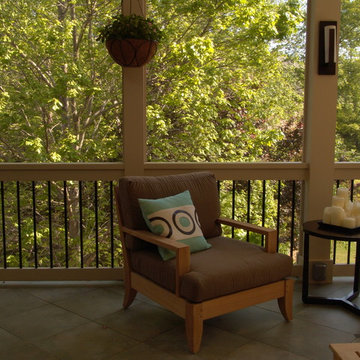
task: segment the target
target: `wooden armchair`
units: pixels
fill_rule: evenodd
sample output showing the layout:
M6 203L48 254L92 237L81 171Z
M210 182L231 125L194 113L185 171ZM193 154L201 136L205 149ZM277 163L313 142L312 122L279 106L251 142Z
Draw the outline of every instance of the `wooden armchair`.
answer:
M123 308L130 307L138 291L186 320L186 335L190 352L197 353L200 348L204 320L273 299L278 299L280 311L286 320L292 319L293 280L286 278L291 275L292 261L290 257L276 252L276 230L269 229L220 217L220 208L216 180L213 174L201 172L187 174L152 177L125 177L120 180L115 192L125 265L125 292ZM197 212L202 231L211 248L190 254L189 245L153 234L148 230L139 206L138 198L156 199L174 195L188 189ZM221 236L221 224L228 225L265 235L265 249L249 243ZM174 251L176 255L174 259L163 261L158 252L157 246Z

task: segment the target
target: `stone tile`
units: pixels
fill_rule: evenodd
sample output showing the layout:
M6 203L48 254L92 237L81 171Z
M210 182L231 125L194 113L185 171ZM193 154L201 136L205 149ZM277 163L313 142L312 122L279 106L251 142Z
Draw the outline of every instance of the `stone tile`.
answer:
M58 334L44 340L35 343L42 349L56 356L60 359L73 360L102 360L135 346L137 342L116 332L109 328L95 323L90 322Z
M8 349L12 347L17 346L21 343L21 339L11 334L7 331L3 329L0 328L0 355L2 355L4 355ZM2 357L0 356L0 360Z
M330 284L314 285L310 285L309 288L309 295L315 296L334 297L340 297L340 298L348 295L352 289L352 284L347 284L343 282L334 281L334 282Z
M172 313L159 307L150 305L150 304L143 302L137 302L132 305L128 309L115 312L102 318L95 320L125 335L140 341L144 341L157 335L163 332L173 328L180 324L184 324L184 320Z
M46 338L73 327L82 324L87 321L87 320L75 314L71 313L53 305L45 305L40 307L24 312L13 315L0 320L0 327L26 341L33 341Z
M26 291L32 295L45 301L51 303L58 302L72 296L86 296L86 293L93 289L90 287L77 286L55 287L47 287L41 286L43 287L33 287L23 290Z
M47 352L40 349L32 344L26 343L22 343L17 346L10 347L4 352L0 348L0 358L5 360L43 360L41 359L48 360L59 360L61 359Z
M305 305L302 301L302 297L301 290L299 292L299 290L295 288L293 296L293 316L295 316L298 312L303 310ZM280 313L277 300L272 300L267 302L256 305L258 307L270 310L275 312Z
M196 354L190 353L187 343L185 331L185 326L179 326L172 330L166 332L146 342L150 346L174 356L175 358L185 360L199 359L204 360L213 360L228 359L229 355L241 346L249 341L249 340L239 335L231 333L215 327L206 325L206 321L205 323L200 351Z
M253 341L242 346L236 350L232 353L228 355L227 360L258 360L262 359L271 360L308 360L308 358L294 354L288 351L284 350L271 346L258 342Z
M301 312L297 313L296 318L313 323L324 326L343 331L344 332L352 334L360 334L360 321L359 316L344 308L340 306L334 305L307 305Z
M289 352L315 360L327 360L332 357L329 347L329 343L342 343L351 342L355 339L353 335L337 330L311 323L299 319L295 319L290 322L283 323L268 331L267 332L258 334L258 341L276 347L280 348Z
M41 307L47 303L40 299L25 292L24 290L16 288L12 289L4 288L0 288L0 319L4 318L23 312L27 311L34 308Z
M172 355L156 349L151 347L143 343L133 347L129 350L114 355L109 358L106 358L106 360L140 360L144 359L149 360L176 360L176 358Z
M124 292L124 283L123 281L119 281L111 284L109 284L106 286L102 286L102 288L118 294L119 296L123 296Z
M268 330L284 322L285 320L281 314L254 306L252 307L246 308L232 313L226 314L206 321L208 324L239 335L250 338Z
M138 292L136 296L136 299L140 301L148 303L148 304L162 308L164 307L160 305L144 295Z
M65 299L54 302L59 306L65 309L78 314L88 319L94 320L105 316L114 312L119 311L122 307L122 296L115 292L102 288L95 288L97 289L92 289L84 294L78 293Z

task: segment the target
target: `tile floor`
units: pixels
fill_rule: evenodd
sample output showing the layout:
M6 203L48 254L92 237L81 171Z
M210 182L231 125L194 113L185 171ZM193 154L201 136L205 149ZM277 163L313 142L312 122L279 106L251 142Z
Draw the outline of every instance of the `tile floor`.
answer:
M273 301L209 320L205 322L202 347L199 353L194 356L187 351L183 320L139 295L131 307L125 311L121 308L123 292L123 282L31 283L14 283L2 282L0 286L0 360L81 360L156 359L163 360L182 359L231 360L242 359L246 360L279 359L285 360L332 359L332 354L329 348L329 343L360 342L360 318L347 310L335 306L305 305L301 302L301 282L296 283L294 301L294 320L288 323L284 321L277 308L277 302ZM311 293L346 294L352 285L350 278L336 278L333 284L315 287Z

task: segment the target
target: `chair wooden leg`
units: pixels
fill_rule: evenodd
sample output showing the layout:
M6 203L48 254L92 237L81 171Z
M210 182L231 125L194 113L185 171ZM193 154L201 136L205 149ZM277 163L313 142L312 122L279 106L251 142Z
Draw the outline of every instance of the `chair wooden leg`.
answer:
M135 298L137 293L137 291L129 286L125 285L125 293L123 301L123 308L125 309L129 307L131 305Z
M293 294L294 280L292 279L286 279L285 282L285 293L284 297L278 298L278 302L279 308L284 318L288 321L292 320L292 314L293 298Z
M186 317L185 321L186 329L186 333L189 350L193 353L197 353L200 349L201 342L202 338L203 329L202 308L201 304L195 304L187 303L186 308Z

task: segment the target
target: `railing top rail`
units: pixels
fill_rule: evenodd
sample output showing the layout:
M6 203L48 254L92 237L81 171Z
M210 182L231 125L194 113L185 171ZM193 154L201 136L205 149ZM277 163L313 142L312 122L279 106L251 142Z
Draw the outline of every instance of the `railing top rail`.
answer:
M175 174L180 172L201 171L210 171L214 173L219 180L306 180L308 169L308 164L297 162L250 162L246 163L230 162L219 162L217 163L146 163L144 167L146 175Z
M102 163L0 163L0 180L5 181L18 181L55 180L114 180L124 175L124 164L119 162L106 162Z
M179 163L163 162L150 163L148 162L144 164L144 175L155 175L174 174L182 172L201 171L213 171L219 180L263 180L267 179L284 180L304 180L307 175L308 164L296 162L255 162L243 163L230 162L213 163L183 162ZM39 180L115 180L124 175L124 164L119 162L114 163L0 163L0 180L18 180L22 181Z
M144 165L144 175L155 175L176 174L181 172L202 171L210 171L214 173L219 180L306 180L308 175L309 167L308 163L298 162L185 162L146 162ZM96 163L0 163L0 180L4 181L59 180L115 180L124 175L125 165L120 162L112 162ZM360 162L337 162L335 165L335 179L347 179L360 178Z

